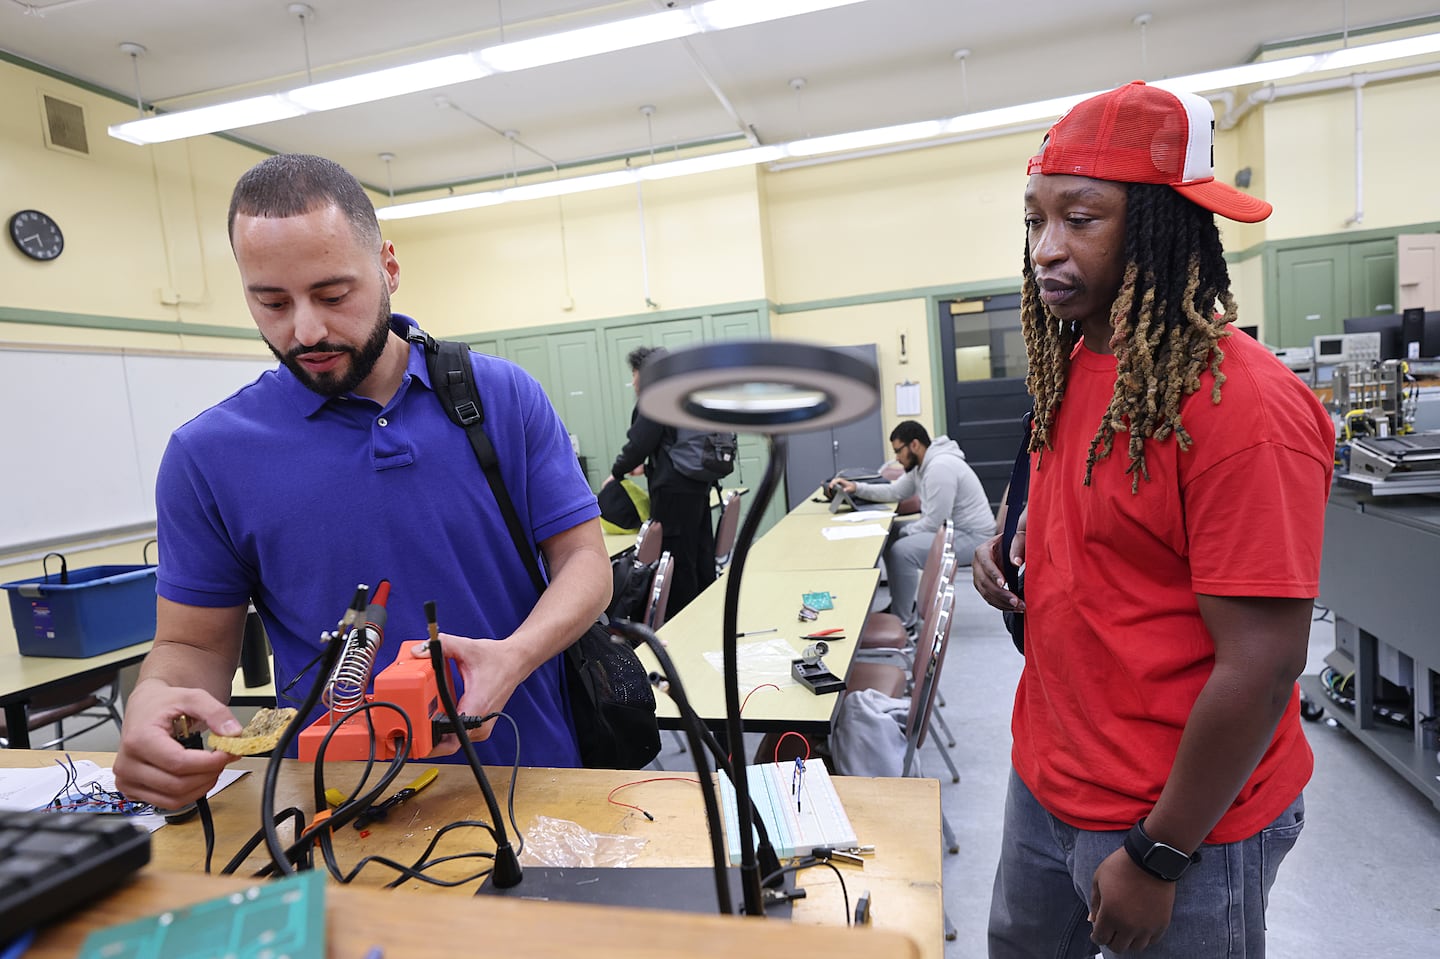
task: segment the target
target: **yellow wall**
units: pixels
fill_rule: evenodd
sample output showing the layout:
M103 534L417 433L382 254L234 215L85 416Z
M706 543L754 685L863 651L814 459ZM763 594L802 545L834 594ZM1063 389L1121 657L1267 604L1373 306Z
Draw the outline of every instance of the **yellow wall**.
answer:
M1019 276L1023 251L1022 208L1026 161L1038 146L1041 134L1031 133L767 174L764 181L775 300L787 303Z
M1275 215L1267 222L1266 239L1274 240L1343 232L1355 209L1354 93L1345 91L1282 99L1263 107L1268 198L1276 207ZM1440 190L1429 171L1440 148L1440 128L1434 121L1436 103L1440 101L1440 77L1433 76L1366 86L1363 95L1363 224L1348 229L1364 229L1440 220Z
M2 303L5 307L54 311L156 321L176 321L248 328L251 324L241 298L225 234L224 221L230 186L257 154L213 136L143 149L106 136L105 126L132 117L132 107L0 61L0 179L8 213L29 206L53 215L64 231L66 246L62 258L42 264L25 258L7 242L0 256L6 280ZM42 92L79 105L85 110L89 157L48 149L43 141ZM60 330L38 331L0 325L0 338L53 341L215 350L228 348L226 339L143 335L91 338ZM161 302L162 290L182 300L170 306Z
M1256 256L1228 265L1232 293L1237 302L1238 326L1260 325L1261 341L1267 343L1266 334L1276 332L1267 330L1263 317L1264 309L1263 257Z
M413 313L433 334L447 335L553 324L762 299L766 296L756 169L749 168L647 183L644 188L645 260L641 255L640 210L635 188L629 187L382 224L385 234L395 241L403 277L394 307ZM562 201L570 296L566 292L560 209ZM648 261L650 307L646 305L644 264Z

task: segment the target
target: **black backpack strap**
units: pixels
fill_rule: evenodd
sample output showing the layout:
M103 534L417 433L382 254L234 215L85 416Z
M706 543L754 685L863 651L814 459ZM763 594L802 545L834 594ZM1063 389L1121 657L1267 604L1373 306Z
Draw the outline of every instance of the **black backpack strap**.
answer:
M546 584L537 559L503 481L496 452L483 427L484 417L483 404L474 380L469 345L459 341L436 340L419 329L412 329L408 336L410 342L424 343L428 370L433 388L451 421L464 429L499 507L514 545L524 563L538 594L544 592Z
M1022 438L1012 471L1006 501L1006 516L1001 543L1002 565L1008 588L1013 592L1018 591L1018 568L1011 562L1010 549L1018 529L1018 521L1028 502L1029 458L1029 445L1032 427L1033 413L1027 412L1022 419L1023 431Z

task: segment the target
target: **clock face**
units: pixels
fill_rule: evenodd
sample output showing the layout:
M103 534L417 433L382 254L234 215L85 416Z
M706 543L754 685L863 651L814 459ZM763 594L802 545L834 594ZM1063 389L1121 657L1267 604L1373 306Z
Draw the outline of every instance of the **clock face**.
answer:
M47 215L35 210L23 210L13 215L9 222L9 235L20 251L30 258L43 261L57 259L64 249L64 238L58 224Z

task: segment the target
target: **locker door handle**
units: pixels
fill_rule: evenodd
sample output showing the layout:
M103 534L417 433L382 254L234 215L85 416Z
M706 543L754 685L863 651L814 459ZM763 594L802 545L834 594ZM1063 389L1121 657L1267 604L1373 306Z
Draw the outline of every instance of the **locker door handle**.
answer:
M1309 314L1304 317L1308 321L1317 321L1321 319L1321 314L1315 313L1317 314Z

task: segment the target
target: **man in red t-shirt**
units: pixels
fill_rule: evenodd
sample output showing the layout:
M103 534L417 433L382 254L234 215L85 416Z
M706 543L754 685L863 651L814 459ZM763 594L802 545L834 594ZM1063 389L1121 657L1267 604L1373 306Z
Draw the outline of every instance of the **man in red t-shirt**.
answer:
M1264 956L1264 905L1277 868L1304 824L1302 791L1314 762L1299 725L1296 678L1304 668L1333 456L1334 429L1325 410L1295 375L1235 326L1235 308L1214 214L1253 223L1270 215L1270 205L1213 180L1213 112L1205 99L1135 83L1084 101L1054 125L1029 165L1022 316L1034 402L1029 505L1011 554L1026 565L1024 602L1005 588L998 536L975 551L975 587L992 606L1025 611L1025 664L1012 714L1013 766L990 920L991 959L1122 954L1198 959Z

